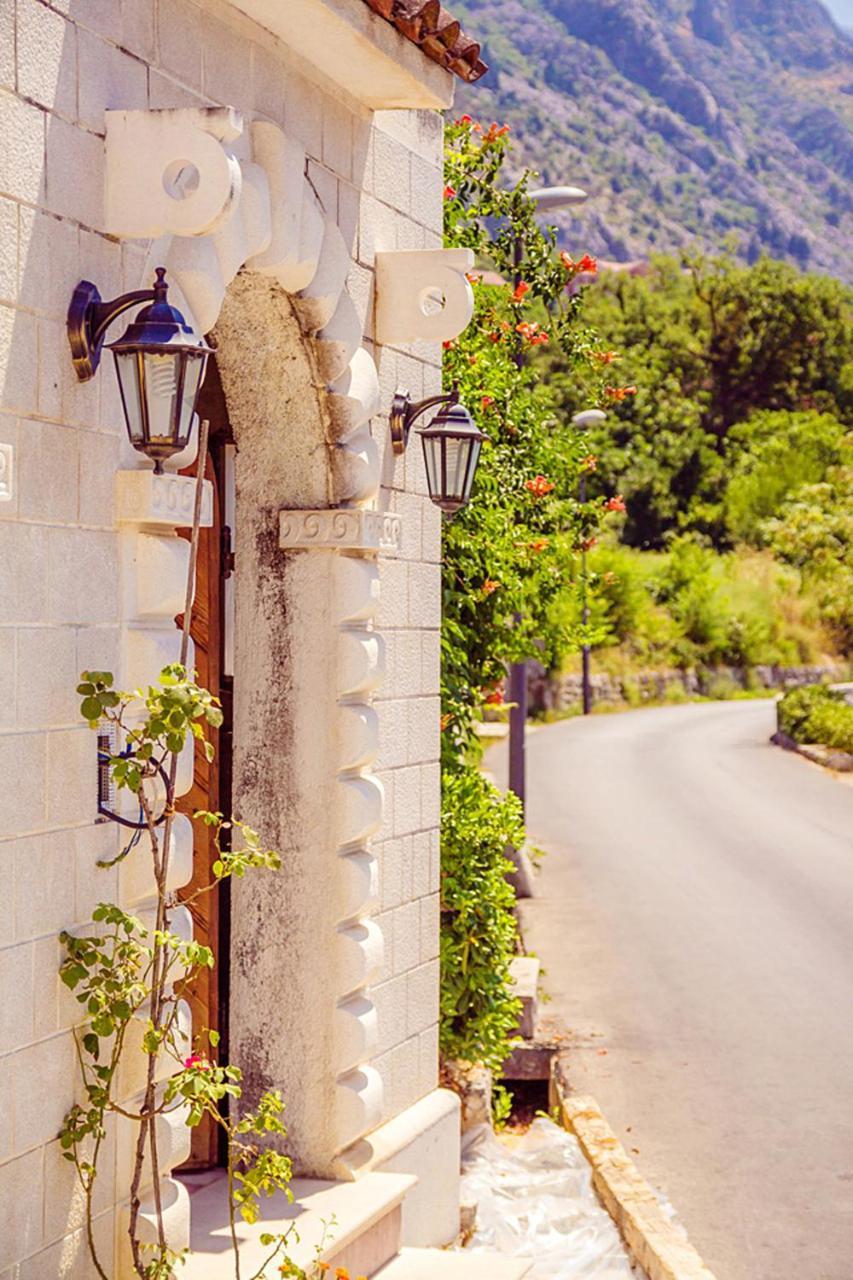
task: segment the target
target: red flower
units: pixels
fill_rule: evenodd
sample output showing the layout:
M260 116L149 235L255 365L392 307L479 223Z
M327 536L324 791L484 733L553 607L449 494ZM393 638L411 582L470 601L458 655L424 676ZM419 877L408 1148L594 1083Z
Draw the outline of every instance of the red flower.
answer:
M540 330L538 323L534 322L521 322L516 326L516 330L531 346L540 345L547 343L549 339L547 332Z
M626 505L621 495L615 495L607 500L605 504L605 509L609 512L626 512Z
M456 189L449 184L444 187L443 195L445 200L450 199L456 196Z
M597 468L597 456L590 454L581 460L580 465L580 470L583 472L594 472Z
M501 341L503 336L500 330L493 330L488 334L489 340L493 343L497 343Z
M454 122L457 126L464 125L470 125L472 122L472 118L469 114L464 114Z
M510 133L509 125L505 124L501 127L495 122L493 122L484 136L484 142L493 142L500 136Z
M481 590L483 596L487 597L497 590L498 590L501 584L497 580L486 579L483 584Z
M184 1060L184 1068L189 1069L210 1070L212 1064L203 1056L193 1053Z
M619 402L623 401L626 397L636 395L638 388L634 385L623 387L618 387L606 386L605 393L611 400Z
M581 551L588 551L597 544L597 537L590 537L581 542L580 547Z
M523 281L520 281L517 285L512 295L512 301L515 303L519 303L523 301L525 295L530 289L530 285Z
M446 340L442 342L442 348L447 351L451 350L455 348L456 344L454 340Z
M576 261L565 251L560 253L560 260L571 279L583 273L593 274L597 272L597 260L588 254L584 254L580 260Z
M481 409L484 411L488 410L494 403L494 398L488 395L481 396Z
M552 491L555 487L554 483L549 481L545 476L539 474L533 479L525 481L525 488L537 498L542 498Z
M609 365L620 359L617 353L611 350L605 351L595 351L591 353L591 358L601 366Z
M451 713L446 713L440 717L440 728L442 732L446 730L452 721L452 717Z
M502 690L496 689L487 694L484 700L486 705L497 706L503 705L504 701L504 696Z
M531 541L528 545L529 548L533 553L538 554L547 548L550 544L548 538L542 538Z

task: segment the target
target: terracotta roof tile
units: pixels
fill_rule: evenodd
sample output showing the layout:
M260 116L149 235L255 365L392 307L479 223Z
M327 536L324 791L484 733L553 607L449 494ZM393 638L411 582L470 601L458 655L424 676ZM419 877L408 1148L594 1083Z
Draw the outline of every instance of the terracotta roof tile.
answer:
M481 46L462 31L459 21L437 0L363 0L373 11L390 22L408 39L419 46L426 55L467 82L472 83L480 79L489 69L480 57Z

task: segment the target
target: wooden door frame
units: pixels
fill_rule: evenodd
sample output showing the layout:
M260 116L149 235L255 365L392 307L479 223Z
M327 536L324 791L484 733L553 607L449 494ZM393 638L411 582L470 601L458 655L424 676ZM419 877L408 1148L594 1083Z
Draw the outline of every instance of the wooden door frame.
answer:
M198 405L199 414L210 421L210 437L206 476L214 485L214 518L211 528L201 530L191 635L196 645L197 681L222 701L224 716L222 728L208 732L215 750L214 760L208 763L201 745L196 742L193 785L177 806L191 817L197 809L209 809L231 815L231 763L233 678L224 674L225 608L225 574L231 571L225 537L226 479L226 450L233 442L218 371L212 357ZM226 880L210 893L204 895L191 906L195 938L211 946L215 957L214 970L201 970L188 991L194 1037L209 1029L219 1032L219 1046L213 1051L205 1039L199 1047L217 1061L228 1061L228 1006L230 938L230 882ZM222 1164L225 1156L223 1131L207 1118L192 1130L191 1156L182 1169L196 1171ZM188 895L212 880L212 864L217 856L210 829L200 820L193 820L193 876L182 892ZM222 846L227 847L227 831L222 832Z

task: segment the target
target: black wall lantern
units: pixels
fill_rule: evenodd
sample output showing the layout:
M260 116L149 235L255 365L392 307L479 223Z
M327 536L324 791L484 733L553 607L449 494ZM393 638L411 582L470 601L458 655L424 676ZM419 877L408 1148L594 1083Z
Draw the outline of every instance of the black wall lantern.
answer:
M483 441L489 439L476 425L467 409L460 402L456 388L449 394L435 396L413 404L408 391L398 390L393 399L390 417L392 448L397 455L405 452L411 429L416 419L436 405L443 406L428 425L418 430L422 443L430 499L448 516L452 516L468 503Z
M119 315L141 302L149 302L130 324L122 337L108 346L114 357L130 444L153 461L155 473L163 473L163 461L186 448L189 442L197 399L211 350L186 322L182 314L168 303L164 268L159 267L153 289L133 291L104 303L95 285L82 280L74 290L67 318L67 330L75 369L81 382L90 379L96 372L108 327Z

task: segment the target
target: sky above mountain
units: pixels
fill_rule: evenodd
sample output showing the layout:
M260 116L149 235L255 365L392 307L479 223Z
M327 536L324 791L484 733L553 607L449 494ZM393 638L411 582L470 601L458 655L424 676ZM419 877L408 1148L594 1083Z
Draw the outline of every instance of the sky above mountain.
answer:
M835 19L840 25L848 27L853 27L853 0L824 0L825 4Z

